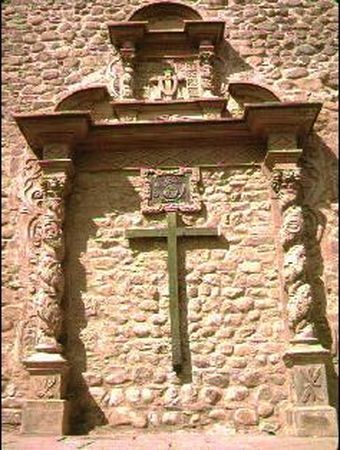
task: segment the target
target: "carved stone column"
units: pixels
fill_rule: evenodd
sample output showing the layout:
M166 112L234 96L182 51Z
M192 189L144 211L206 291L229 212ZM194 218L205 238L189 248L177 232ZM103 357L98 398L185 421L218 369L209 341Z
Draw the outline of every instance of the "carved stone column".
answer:
M123 66L123 74L120 83L120 95L122 99L133 99L134 97L133 87L134 75L135 46L132 42L126 41L120 50Z
M35 348L35 353L25 360L24 364L30 375L31 393L31 399L27 401L23 412L22 431L26 433L53 434L67 434L68 416L68 402L63 399L67 380L68 365L62 354L63 349L59 341L62 329L63 316L62 311L62 303L64 292L64 275L62 265L65 253L63 226L65 214L65 200L70 190L70 181L73 171L72 161L69 157L69 146L62 144L45 145L43 153L44 159L39 162L42 170L43 212L41 220L42 240L41 250L38 260L38 271L39 284L35 298L35 310L38 322L37 342Z
M202 97L207 98L214 97L213 88L214 90L214 79L213 81L214 73L214 62L215 56L214 45L209 41L205 40L200 43L199 48L200 73L201 85L201 93Z
M302 150L297 148L295 133L282 133L272 132L268 137L268 151L265 163L271 171L271 185L274 196L279 203L281 214L281 226L279 239L282 247L282 276L284 292L287 299L287 310L288 324L291 334L290 344L284 356L284 360L290 369L291 383L291 400L292 406L287 412L287 421L290 433L299 436L331 436L336 434L336 417L335 410L329 404L326 373L326 365L330 356L329 351L323 348L316 337L313 319L314 308L313 293L307 269L307 255L305 243L306 229L304 217L303 196L301 181L301 168L298 163Z

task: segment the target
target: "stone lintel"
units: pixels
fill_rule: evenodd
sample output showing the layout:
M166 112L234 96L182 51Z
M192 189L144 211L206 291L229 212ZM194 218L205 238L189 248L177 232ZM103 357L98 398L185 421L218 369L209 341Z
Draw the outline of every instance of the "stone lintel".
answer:
M147 31L147 26L148 22L142 21L132 21L130 22L113 22L108 24L109 34L111 43L115 46L120 48L124 46L128 43L135 45L144 38Z
M211 21L189 20L184 20L184 31L192 41L194 41L196 45L200 45L204 41L211 42L214 46L221 42L224 36L225 22L223 21Z
M27 400L23 409L21 433L26 434L32 434L56 436L64 435L69 432L68 424L69 422L69 402L65 400L47 399L42 400Z
M295 127L298 135L306 134L310 131L320 109L320 104L290 103L278 103L272 103L247 105L244 117L240 118L217 118L209 119L185 118L157 120L156 119L132 122L92 122L90 113L85 111L67 112L58 112L47 114L16 115L15 119L19 127L38 158L42 160L44 146L50 152L56 144L70 145L74 148L80 141L86 148L91 147L97 152L103 141L107 145L113 145L127 139L134 145L151 141L149 145L173 145L177 142L192 147L193 142L210 147L212 143L219 139L224 141L236 139L254 139L262 142L267 139L269 134L275 132L266 126L275 120L282 133L291 133L291 125ZM117 108L138 110L143 103L130 101L117 103ZM302 150L285 147L284 154L296 160ZM220 99L208 99L209 104L220 108ZM195 103L201 106L205 105L205 100L200 99ZM56 136L60 136L60 142L55 142ZM183 101L183 106L193 103ZM67 136L66 143L63 139L63 135Z
M184 20L184 30L171 30L153 31L148 29L148 21L120 22L113 22L108 24L110 39L111 43L119 48L123 48L128 43L138 46L151 45L160 41L169 43L173 43L177 40L183 42L185 41L193 43L198 47L202 41L209 41L214 46L220 42L223 38L225 25L224 21L212 21L190 20Z
M91 114L87 111L76 111L72 112L57 112L45 114L38 113L30 114L19 114L14 116L19 128L25 137L28 143L38 158L41 159L46 156L43 154L43 150L46 146L47 151L51 151L51 146L64 145L71 147L84 139L88 132L91 121Z
M263 103L245 104L245 111L244 116L253 134L261 136L263 139L267 139L270 134L292 134L296 136L297 141L299 141L311 132L315 121L321 109L321 103L275 102L268 102L264 104Z

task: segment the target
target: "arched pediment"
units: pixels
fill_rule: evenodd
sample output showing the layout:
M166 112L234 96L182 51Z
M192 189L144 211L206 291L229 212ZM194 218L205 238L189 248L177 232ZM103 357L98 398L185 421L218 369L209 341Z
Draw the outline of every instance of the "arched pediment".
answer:
M281 100L269 89L259 85L253 83L241 82L239 83L230 83L228 87L228 91L230 95L228 105L228 109L233 116L242 116L244 112L246 104L255 104L266 103L281 102Z
M55 111L59 112L66 111L90 111L93 118L98 120L107 118L112 116L111 97L106 86L97 85L76 90L65 96L56 106Z
M231 95L237 102L242 104L249 103L274 102L281 100L269 89L256 84L250 83L230 83L228 89L228 90Z
M129 21L147 21L150 30L183 30L185 20L202 20L202 16L194 9L184 4L172 2L159 2L138 9L130 16Z

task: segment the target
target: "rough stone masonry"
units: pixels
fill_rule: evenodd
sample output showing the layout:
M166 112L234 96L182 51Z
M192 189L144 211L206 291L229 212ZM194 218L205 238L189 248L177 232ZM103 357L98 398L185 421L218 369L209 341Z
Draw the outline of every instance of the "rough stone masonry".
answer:
M264 87L284 102L323 103L312 132L305 138L299 165L299 205L293 212L284 200L273 200L273 190L290 184L279 169L273 182L263 168L264 148L251 140L246 144L214 142L213 151L196 148L194 162L190 151L178 148L154 149L151 153L124 142L117 144L115 154L103 144L95 155L86 149L73 161L75 170L62 219L64 259L56 252L54 256L63 271L65 290L61 302L58 342L70 367L63 397L70 403L69 421L71 433L112 432L118 428L213 428L216 424L234 432L288 433L294 423L300 429L309 429L296 412L286 415L293 402L311 404L318 401L320 383L328 387L329 404L336 407L337 345L337 76L338 51L336 42L338 6L334 0L267 0L247 2L240 0L203 0L180 3L197 11L205 21L225 21L226 65L224 73L226 85L248 83ZM3 355L2 420L6 428L20 427L27 400L32 401L32 379L22 363L32 356L40 333L35 300L41 286L44 250L39 239L39 218L56 197L46 174L37 161L49 158L32 151L13 118L18 113L52 113L70 93L106 82L111 96L117 91L110 71L119 55L109 40L108 23L125 22L150 2L120 1L38 1L33 3L11 0L3 4L3 209L2 248L3 252L2 323ZM144 215L141 206L143 186L139 169L145 166L200 167L200 198L203 212L181 214L182 225L189 227L219 227L220 237L217 241L203 237L179 242L179 293L181 302L184 367L180 375L172 371L167 256L166 242L130 242L124 233L131 228L165 227L164 216ZM299 289L286 278L283 263L292 252L294 267L313 297L313 313L293 331L306 337L312 322L322 348L328 350L331 360L324 376L319 360L312 361L311 370L304 372L304 363L292 352L285 361L293 319L287 308L290 293ZM253 101L249 92L234 100L222 82L220 97L226 101L230 117L243 118L245 103ZM95 119L108 121L106 102L86 97L68 105L69 109L93 110ZM136 68L140 91L152 96L172 95L174 85L160 81L143 90L144 74ZM127 62L122 80L124 98L133 97L130 66ZM209 58L200 67L204 94L211 92ZM38 398L53 398L56 389L63 390L57 382L47 380ZM196 87L185 86L178 76L178 91L188 100ZM295 399L292 386L307 382L302 398ZM305 228L289 235L291 223L302 224L302 209ZM53 145L43 149L52 161L59 156ZM173 109L160 120L177 120ZM116 108L123 122L130 113ZM287 140L280 150L295 145ZM274 137L267 145L277 149ZM151 15L147 20L157 22L157 16ZM306 261L300 269L295 261Z

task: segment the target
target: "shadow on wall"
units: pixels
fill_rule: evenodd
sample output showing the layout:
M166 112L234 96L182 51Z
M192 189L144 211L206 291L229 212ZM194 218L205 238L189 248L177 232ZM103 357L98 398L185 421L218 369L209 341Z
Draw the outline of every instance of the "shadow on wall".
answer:
M326 367L327 371L330 404L338 410L338 376L335 369L335 363L330 360L334 357L336 365L338 360L337 335L337 322L331 314L327 314L328 309L327 304L327 297L333 296L333 300L336 304L337 292L332 292L333 286L328 286L327 279L325 284L322 278L324 274L324 257L329 258L327 264L334 273L334 280L337 276L337 267L332 267L332 255L327 251L323 257L322 252L322 240L332 252L336 251L334 244L337 237L327 232L327 213L331 208L332 203L338 203L338 161L335 155L319 136L314 133L309 138L306 144L302 158L305 224L305 244L307 255L308 272L309 282L312 288L314 301L314 322L317 336L322 346L331 351L331 357ZM334 308L335 304L329 306ZM330 324L329 319L333 319Z
M64 343L66 350L66 357L70 364L70 369L67 396L71 406L71 415L70 422L71 434L86 434L95 427L108 424L108 420L103 411L91 394L88 384L92 384L98 391L103 391L100 380L98 383L93 379L91 383L87 383L83 375L88 369L87 356L82 334L88 326L88 316L93 313L85 309L82 293L87 293L87 270L81 262L82 253L86 251L89 240L97 236L99 227L95 223L94 218L104 217L110 211L110 204L107 200L107 192L104 188L96 198L96 187L90 184L79 187L79 175L74 178L74 188L67 209L66 233L67 259L65 264L66 284L66 294L67 302L64 306L65 328ZM128 184L124 187L125 193L130 199L129 204L132 208L137 207L138 199L135 190ZM87 345L96 345L96 339L92 342L91 337L87 336ZM103 397L99 395L99 399Z

